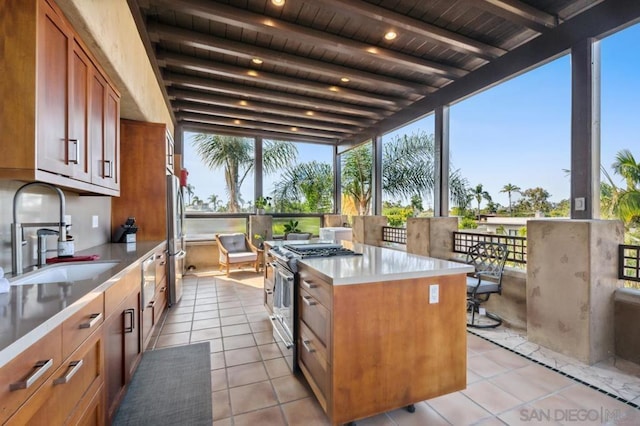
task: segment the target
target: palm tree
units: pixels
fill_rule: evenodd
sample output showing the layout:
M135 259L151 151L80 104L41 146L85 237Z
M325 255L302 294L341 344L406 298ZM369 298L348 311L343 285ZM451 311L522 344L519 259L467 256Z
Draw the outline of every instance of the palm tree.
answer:
M331 211L332 204L333 184L333 178L332 169L329 164L315 161L298 164L289 167L283 172L280 180L275 183L275 188L272 194L275 199L279 200L280 205L290 205L298 202L302 202L302 210L309 212L326 212Z
M210 204L213 211L217 211L218 208L221 203L221 202L218 195L214 194L211 194L208 199L209 204Z
M410 135L404 135L384 144L383 149L382 190L391 196L409 198L416 196L430 197L435 185L434 176L434 143L433 136L421 131ZM366 144L342 154L343 172L342 177L343 193L352 198L360 215L369 213L371 197L371 189L372 153L370 144ZM458 204L462 202L466 193L466 180L460 176L459 170L450 171L450 195L454 202Z
M604 184L606 191L603 191L605 196L606 201L607 197L610 205L610 211L627 224L629 224L640 221L640 165L629 150L625 149L618 152L612 165L614 172L625 179L626 189L618 188L613 182L609 175L605 171L605 176L609 181L608 185Z
M188 205L191 205L191 201L192 197L194 194L195 187L192 184L188 183L185 188L186 192L188 196Z
M483 189L483 185L479 183L476 187L470 190L471 195L474 197L477 203L477 219L480 220L480 205L483 199L491 203L492 199L489 193Z
M512 193L520 193L521 189L521 188L515 185L508 183L499 191L502 193L508 193L508 197L509 203L508 208L509 216L513 215L512 214Z
M245 179L254 167L254 142L247 138L207 134L198 134L193 137L193 142L199 155L204 163L212 170L223 168L226 188L229 198L229 212L240 212L240 189ZM297 155L297 150L293 144L287 142L269 141L263 141L263 169L266 174L272 173L280 168L282 164L287 164L293 162Z

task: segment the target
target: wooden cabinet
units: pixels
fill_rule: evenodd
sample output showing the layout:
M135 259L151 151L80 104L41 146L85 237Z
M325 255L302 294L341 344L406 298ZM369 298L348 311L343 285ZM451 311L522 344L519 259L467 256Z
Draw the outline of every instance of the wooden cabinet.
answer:
M106 317L104 325L105 353L105 390L106 396L105 413L109 424L122 398L140 359L142 350L140 319L140 286L141 272L139 264L105 292L105 309Z
M14 359L0 369L0 420L2 424L45 382L63 362L61 345L62 337L62 328L58 326Z
M274 269L272 263L276 261L269 253L270 246L265 244L264 253L264 305L267 310L269 314L273 314L273 303L274 279Z
M150 301L146 301L142 311L142 326L143 348L146 348L150 342L153 331L159 320L167 304L167 294L166 271L167 263L166 245L161 246L163 247L154 253L155 263L155 292L153 297Z
M82 192L118 195L119 95L57 6L47 0L6 0L0 15L0 28L11 28L11 32L0 36L3 40L3 77L0 81L0 91L4 99L11 99L11 108L6 108L0 119L5 140L12 141L3 146L0 158L0 178L27 180L41 180ZM95 83L101 79L103 87L99 89ZM102 181L94 176L103 176Z
M165 240L167 236L167 129L165 124L149 123L126 120L120 120L120 142L121 152L126 152L126 156L121 157L121 186L120 197L112 199L112 232L116 230L129 217L135 217L138 228L136 239L140 241Z
M104 379L103 346L103 336L101 330L95 330L91 337L69 356L65 362L56 370L38 390L8 421L6 425L47 424L65 425L69 417L74 416L74 412L78 410L84 411L84 405L93 399L102 386Z
M299 277L297 303L298 332L297 341L297 354L299 367L324 410L333 424L342 424L466 388L466 339L465 308L466 280L464 275L451 275L349 285L332 285L317 271L299 262ZM429 287L432 283L439 285L439 303L429 304Z
M104 349L102 329L103 296L100 294L86 305L5 366L0 371L0 422L9 425L40 424L62 424L69 423L71 418L79 420L86 419L85 413L89 415L88 408L93 405L93 410L101 413L103 397L100 393L104 380ZM101 420L87 424L102 424ZM99 419L104 420L104 414Z

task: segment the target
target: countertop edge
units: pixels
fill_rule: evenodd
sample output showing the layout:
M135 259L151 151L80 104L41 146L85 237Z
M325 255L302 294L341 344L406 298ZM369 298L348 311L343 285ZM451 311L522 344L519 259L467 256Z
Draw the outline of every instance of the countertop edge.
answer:
M397 273L375 276L375 282L380 282L404 280L408 279L425 278L454 275L465 275L468 273L474 272L474 267L463 265L459 268L444 269L429 271L421 271ZM356 277L350 277L345 279L339 278L332 278L328 277L324 274L321 274L333 285L355 285L372 283L372 276Z
M86 293L77 300L63 310L52 316L21 337L16 340L0 351L0 369L6 365L35 343L83 308L101 294L113 285L129 272L146 257L161 247L167 241L155 241L144 244L136 243L147 247L139 253L136 251L135 258L121 259L122 264L113 267L113 275L103 281L94 288ZM97 246L78 252L77 255L89 255L98 252L113 251L104 249L115 245L122 248L123 244L113 243L107 243L102 245ZM104 259L101 257L99 261L114 260L119 259Z

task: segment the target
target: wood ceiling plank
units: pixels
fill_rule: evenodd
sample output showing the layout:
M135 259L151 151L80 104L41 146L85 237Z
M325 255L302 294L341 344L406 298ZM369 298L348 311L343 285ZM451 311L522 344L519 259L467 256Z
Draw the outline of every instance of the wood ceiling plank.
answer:
M541 10L535 8L519 0L470 0L473 6L491 12L508 20L517 23L535 31L541 33L549 29L554 28L560 23L558 17Z
M410 68L428 75L434 74L449 79L455 79L467 74L466 70L453 66L429 60L419 58L377 46L370 45L299 25L267 17L248 11L218 3L202 0L156 0L157 4L175 8L185 13L225 24L270 34L276 37L290 37L295 38L301 42L321 45L325 49L354 56L367 57L380 61L386 61Z
M254 111L244 111L232 108L219 107L197 103L178 101L172 104L174 112L190 112L214 116L253 121L259 121L267 123L310 128L331 132L347 134L354 134L364 129L353 126L340 126L333 123L328 123L317 120L312 120L298 117L282 116L274 114L258 113Z
M259 137L266 139L280 141L303 142L330 145L336 145L338 141L332 138L323 138L311 137L303 135L288 133L282 133L254 130L250 132L245 130L215 125L209 125L185 120L180 122L183 129L187 131L203 132L207 133L245 137Z
M298 79L246 68L221 63L159 50L156 54L160 67L165 64L180 68L196 70L210 73L214 75L222 75L246 82L254 81L285 90L293 88L322 96L329 96L334 95L347 102L351 101L388 110L395 110L408 103L405 99L388 97L368 92L364 92L336 86L329 86L311 81Z
M321 61L298 56L280 51L195 32L153 22L147 24L148 31L153 41L162 40L209 51L239 56L248 59L258 57L265 61L276 62L281 65L333 78L334 84L338 84L340 77L347 77L362 84L371 86L381 90L387 90L398 93L407 94L413 93L420 94L425 94L435 91L434 87L416 82L403 80L388 76L372 73L359 69L333 64L331 60Z
M405 31L421 37L426 38L455 50L470 54L488 60L498 57L507 52L503 49L483 43L431 24L411 18L405 15L381 8L361 0L351 0L347 2L342 0L323 0L323 5L327 5L334 9L353 16L358 16L383 23L390 28L396 29L397 32Z

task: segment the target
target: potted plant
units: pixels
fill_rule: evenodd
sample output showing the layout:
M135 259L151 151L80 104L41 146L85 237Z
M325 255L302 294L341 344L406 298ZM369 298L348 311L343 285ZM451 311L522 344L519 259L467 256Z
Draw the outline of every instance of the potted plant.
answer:
M264 249L264 241L266 237L266 231L263 233L255 233L253 237L259 249Z
M257 214L264 214L265 212L266 207L270 207L271 197L266 197L260 196L262 197L258 197L255 201L255 206L257 210Z
M298 227L298 221L290 220L289 223L284 224L284 230L285 234L292 233L300 233L301 231Z

